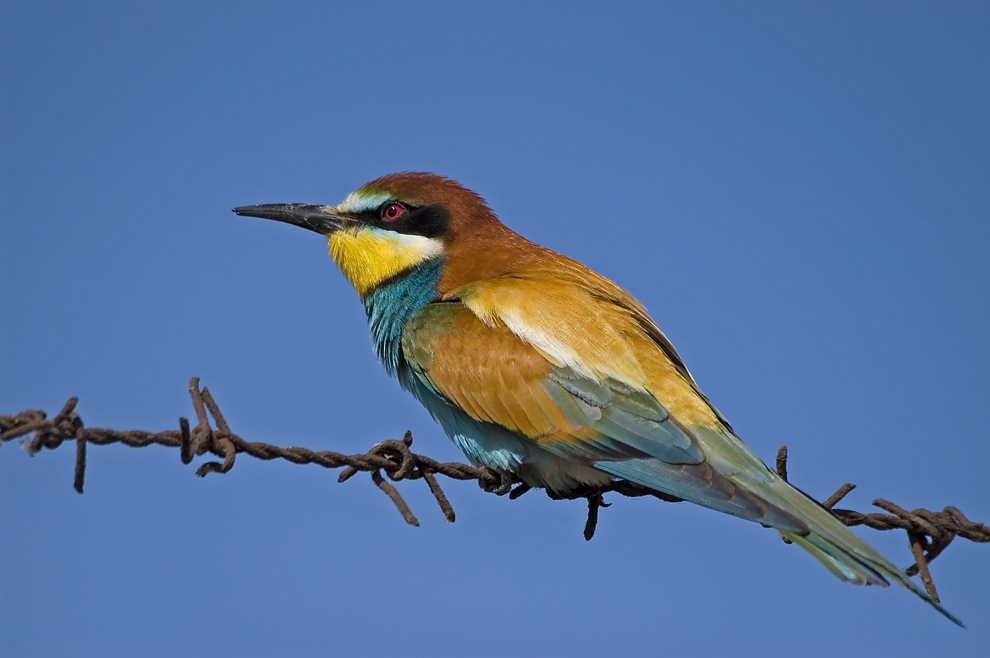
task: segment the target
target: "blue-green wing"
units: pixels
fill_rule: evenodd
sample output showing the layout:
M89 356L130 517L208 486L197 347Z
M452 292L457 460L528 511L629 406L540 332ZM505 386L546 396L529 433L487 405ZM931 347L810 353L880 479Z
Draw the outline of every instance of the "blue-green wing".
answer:
M517 443L518 460L535 459L533 448L664 493L722 511L799 533L807 530L800 521L725 477L710 461L696 435L676 421L651 394L615 380L598 381L566 367L554 366L538 351L503 326L488 326L460 303L438 303L425 306L404 326L402 343L406 385L423 400L425 394L437 398L423 402L446 428L456 425L459 438L454 438L463 449L464 437L474 431L477 445L501 445L506 442L491 440L494 433L503 438L507 430Z

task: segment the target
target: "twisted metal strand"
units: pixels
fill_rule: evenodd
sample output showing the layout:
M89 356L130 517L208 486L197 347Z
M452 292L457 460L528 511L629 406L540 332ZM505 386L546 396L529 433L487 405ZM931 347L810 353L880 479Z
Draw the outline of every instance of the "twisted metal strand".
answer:
M179 448L181 461L186 465L209 452L223 461L206 461L195 470L198 476L231 471L237 454L243 453L261 460L283 459L296 464L315 464L329 469L342 468L337 481L344 482L360 471L369 472L375 485L388 496L407 523L418 527L419 522L391 481L424 479L448 523L455 520L455 512L435 476L442 475L455 480L476 480L485 492L516 499L531 488L509 472L451 462L442 463L411 451L412 435L408 431L401 440L383 440L365 454L347 455L332 451L315 451L302 447L282 447L259 442L248 442L232 432L207 387L200 388L198 377L189 381L189 391L198 423L192 429L187 418L179 418L179 429L154 433L140 430L123 431L85 427L75 409L79 398L70 398L60 412L50 421L44 411L32 410L0 417L0 444L34 433L26 448L32 456L44 449L55 450L68 440L76 441L74 488L83 493L88 444L106 445L117 442L133 447L156 445ZM919 574L929 596L939 601L928 565L957 537L980 543L990 542L990 527L969 520L955 507L945 507L940 513L922 509L909 511L881 498L872 503L887 513L863 513L833 507L856 486L846 483L821 504L847 526L863 525L876 530L903 530L907 533L915 563L906 570L909 575ZM682 502L678 498L619 480L604 487L579 489L565 494L546 491L552 499L587 499L588 515L584 530L586 541L594 536L601 508L608 507L603 494L613 492L628 497L651 496L667 502ZM787 480L787 450L784 446L777 453L776 472ZM217 427L211 428L210 416Z
M980 543L990 542L990 527L969 520L957 508L950 506L938 512L922 509L908 511L884 499L875 499L872 504L889 513L864 513L843 509L833 509L835 505L856 487L847 482L821 504L848 527L863 525L878 530L906 530L915 562L904 571L911 576L919 574L928 595L936 602L940 601L928 566L949 544L956 536ZM776 470L786 482L787 447L782 447L777 451Z
M346 455L333 451L315 451L302 447L284 447L258 442L249 442L231 432L218 406L207 388L200 388L198 378L192 378L188 387L198 423L193 429L186 418L180 418L180 429L154 433L140 430L120 431L103 428L86 428L75 410L79 398L71 397L61 411L49 420L43 411L33 410L0 417L0 443L35 434L27 445L28 454L33 455L44 449L55 450L68 440L76 440L77 446L74 488L83 493L87 443L103 445L119 443L133 447L156 445L179 448L182 462L189 465L195 457L209 453L223 460L203 462L195 472L201 478L211 473L226 473L233 468L237 454L243 453L261 460L283 459L296 464L314 464L330 469L343 468L337 481L344 482L359 471L370 472L373 481L392 501L408 524L419 526L419 522L394 486L383 478L382 472L392 481L425 479L447 522L456 520L453 509L436 478L437 474L457 480L475 480L487 492L505 495L516 481L511 474L455 462L442 463L411 451L412 435L408 431L401 441L383 441L364 454ZM211 416L218 429L210 427Z

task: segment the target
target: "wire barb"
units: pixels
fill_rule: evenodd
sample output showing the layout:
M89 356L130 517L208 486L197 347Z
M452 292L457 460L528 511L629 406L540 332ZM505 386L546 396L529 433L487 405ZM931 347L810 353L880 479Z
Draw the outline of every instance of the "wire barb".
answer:
M248 442L232 432L208 388L200 387L198 378L190 379L189 390L198 425L191 429L187 418L179 418L179 429L153 433L139 430L127 431L85 427L75 410L79 398L71 397L51 421L42 410L30 410L0 417L0 444L34 433L26 448L32 457L43 449L55 450L67 440L76 440L74 489L83 493L88 444L103 445L120 443L137 448L155 444L178 449L184 465L208 453L223 460L203 462L195 471L201 478L211 473L228 473L234 466L236 454L243 453L261 460L283 459L296 464L315 464L328 469L342 468L337 481L344 482L360 471L369 472L375 485L386 494L407 523L416 527L420 524L392 482L424 479L448 524L455 520L455 512L435 476L442 475L455 480L475 480L485 492L516 499L532 488L510 472L452 462L442 463L411 451L413 436L407 431L401 440L383 440L365 454L347 455L331 451L315 451L300 447L284 447L258 442ZM872 502L886 513L863 513L833 507L856 486L846 483L821 504L847 526L863 525L876 530L904 530L907 534L915 563L906 570L909 575L919 575L930 598L939 600L928 565L957 537L980 543L990 542L990 527L968 520L957 507L945 507L940 513L918 508L910 512L882 498ZM678 498L620 480L603 487L581 489L562 494L546 490L552 500L585 498L589 509L583 537L589 541L595 534L601 508L608 507L603 495L611 491L627 497L651 496L667 502L682 502ZM787 481L787 447L782 447L776 455L776 473Z

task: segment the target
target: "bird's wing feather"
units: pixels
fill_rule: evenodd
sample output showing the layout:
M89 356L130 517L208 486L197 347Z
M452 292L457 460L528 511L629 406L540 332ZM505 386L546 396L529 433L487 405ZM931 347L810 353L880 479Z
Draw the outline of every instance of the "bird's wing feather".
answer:
M647 392L684 428L689 428L700 441L709 460L724 475L765 483L772 477L765 465L738 439L727 422L702 393L667 340L635 299L619 287L576 262L565 259L553 261L534 271L505 278L477 281L452 293L490 328L504 326L557 367L568 367L577 374L598 382L615 380L635 391Z
M446 303L426 305L407 324L403 332L403 354L408 365L442 395L476 420L499 424L547 448L586 462L610 458L654 457L672 463L698 463L705 460L699 445L673 422L665 410L652 396L616 380L596 381L565 366L556 366L505 326L488 327L462 304Z
M649 391L614 377L596 378L570 366L556 364L503 323L488 325L464 304L449 302L426 305L406 323L402 337L403 357L407 365L424 384L477 421L499 425L551 453L659 491L741 517L775 525L801 534L807 530L799 521L726 477L709 461L695 433L678 421Z

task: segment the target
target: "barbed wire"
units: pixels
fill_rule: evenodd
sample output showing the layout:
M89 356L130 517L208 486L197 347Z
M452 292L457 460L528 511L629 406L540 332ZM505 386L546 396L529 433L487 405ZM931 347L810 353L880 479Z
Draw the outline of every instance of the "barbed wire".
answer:
M402 439L381 441L364 454L346 455L332 451L315 451L301 447L284 447L258 442L248 442L232 432L208 388L199 386L199 378L190 379L189 391L198 423L193 429L186 418L179 418L179 429L154 433L140 430L120 431L103 428L86 428L75 410L79 398L70 398L60 412L49 420L45 411L31 410L0 417L0 444L34 433L26 447L30 455L59 448L65 441L76 441L74 489L83 493L88 445L124 444L135 448L156 445L178 448L184 465L208 453L223 460L205 462L195 470L198 476L231 471L239 452L263 460L283 459L295 464L315 464L329 469L342 468L337 481L344 482L360 471L369 472L375 485L388 496L407 523L418 527L418 520L391 481L424 479L448 523L455 520L455 512L437 480L437 474L461 481L475 480L485 492L516 499L531 488L512 473L455 462L440 462L411 451L412 435L407 431ZM938 512L921 509L909 511L880 498L872 503L887 513L865 513L833 507L856 486L846 483L821 504L848 526L864 525L875 530L905 530L915 562L907 571L909 575L919 574L927 592L935 601L939 600L928 565L957 537L980 543L990 542L990 527L968 520L958 508L950 506ZM565 495L546 492L553 499L587 499L588 513L583 536L589 541L596 531L600 508L611 506L602 497L610 491L627 497L650 496L668 502L682 502L678 498L623 481L615 481L607 486L575 490ZM777 453L776 472L787 480L787 449L783 446ZM211 427L210 416L217 428Z

